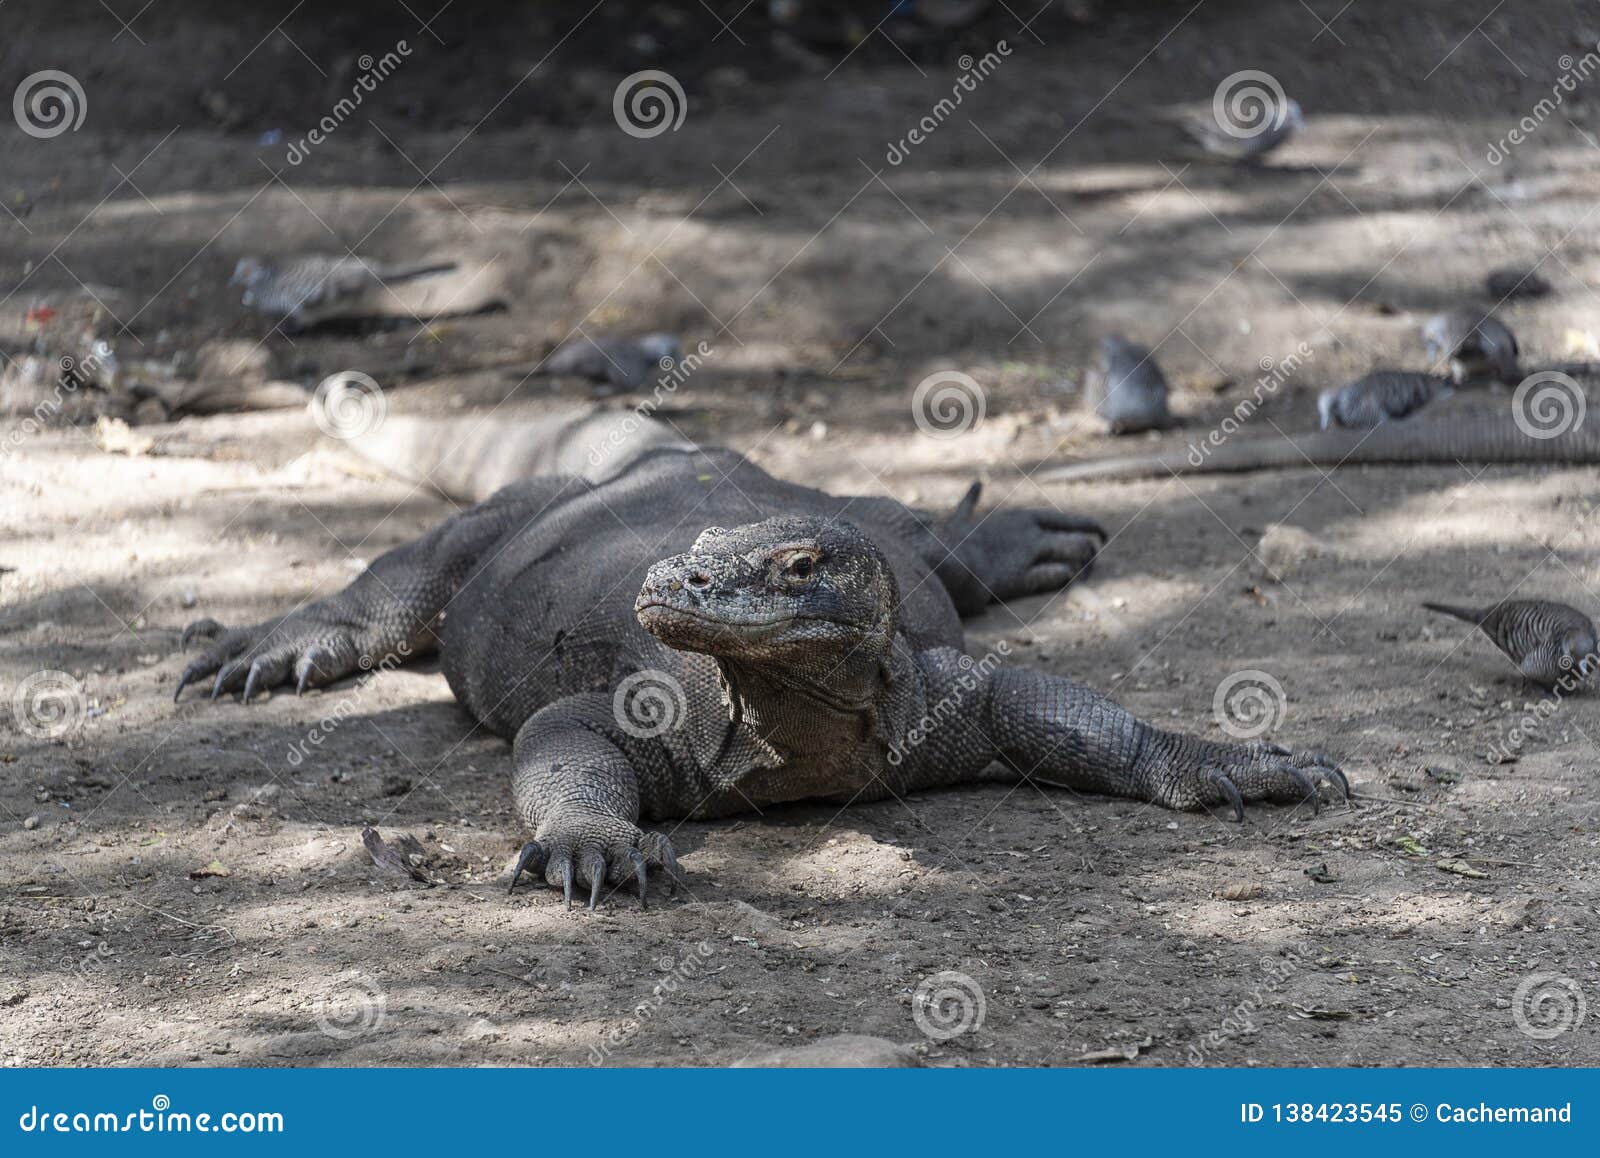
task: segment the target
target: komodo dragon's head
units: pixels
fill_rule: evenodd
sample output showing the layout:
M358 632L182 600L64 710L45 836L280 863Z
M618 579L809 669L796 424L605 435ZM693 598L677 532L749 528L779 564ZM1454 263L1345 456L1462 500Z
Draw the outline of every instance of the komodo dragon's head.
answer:
M710 528L701 533L688 553L661 561L650 568L636 604L636 615L647 630L673 649L703 653L731 663L781 672L799 682L842 692L861 677L875 679L892 646L898 593L892 570L878 547L851 523L808 517L787 517L731 528Z

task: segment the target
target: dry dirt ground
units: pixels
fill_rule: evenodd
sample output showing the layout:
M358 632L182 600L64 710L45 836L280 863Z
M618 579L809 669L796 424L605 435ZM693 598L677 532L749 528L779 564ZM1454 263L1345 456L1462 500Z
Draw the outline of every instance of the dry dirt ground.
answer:
M795 807L732 821L673 825L688 887L645 913L617 895L591 916L539 888L507 897L502 874L522 835L509 803L507 746L473 727L429 663L306 696L172 704L182 625L200 615L251 623L326 592L452 510L437 494L354 470L300 409L153 426L154 453L105 453L84 426L30 432L9 415L0 494L0 693L48 670L71 677L66 734L39 739L0 709L0 1060L7 1064L726 1064L843 1032L890 1038L930 1065L1068 1064L1109 1051L1136 1064L1596 1064L1600 993L1598 700L1572 697L1504 764L1485 760L1537 698L1483 638L1418 610L1418 599L1544 595L1600 612L1600 471L1456 466L1037 486L1038 463L1125 450L1081 420L1075 392L1096 337L1114 327L1158 348L1187 426L1149 447L1199 438L1302 342L1311 352L1238 438L1312 426L1314 391L1378 364L1421 365L1418 316L1481 295L1488 267L1536 262L1557 293L1505 309L1534 364L1581 355L1600 331L1595 124L1600 92L1581 85L1498 167L1485 156L1600 36L1588 5L1522 2L1135 5L1086 23L1053 5L1029 30L1001 9L944 47L776 50L759 8L656 5L653 43L623 39L617 5L545 5L524 33L447 12L441 45L394 5L365 25L255 11L220 31L198 5L158 4L126 33L101 7L9 3L3 89L42 67L77 72L90 105L82 128L45 141L1 130L4 333L16 352L28 303L88 286L117 294L121 359L162 358L221 334L261 341L294 379L359 368L383 384L390 413L474 414L494 423L589 387L518 373L571 331L676 329L713 352L662 411L695 437L739 446L774 472L831 489L946 504L977 476L994 504L1052 504L1096 515L1115 532L1092 577L1067 593L994 609L970 626L974 653L1006 639L1019 662L1086 681L1160 724L1220 736L1212 697L1233 672L1268 672L1284 689L1273 738L1337 755L1362 798L1359 809L1253 806L1245 824L1023 785L944 792L863 808ZM283 336L223 287L242 254L347 249L389 258L467 251L503 261L513 291L507 312L373 334ZM1305 105L1310 128L1257 174L1174 159L1169 138L1127 115L1158 101L1208 98L1218 79L1242 68L1266 69ZM309 128L354 53L381 53L401 35L415 48L383 98L295 167L261 133ZM688 114L679 130L636 140L612 120L611 91L624 74L677 62L661 45L681 45ZM960 438L929 438L912 419L913 386L940 369L968 373L984 388L985 420ZM913 1015L918 985L944 971L965 974L983 994L982 1017L948 1041L923 1034ZM885 153L957 83L959 59L1004 39L1011 53L899 166ZM363 823L420 839L434 887L382 878L359 839ZM1276 582L1260 576L1259 535L1278 521L1306 530L1322 547ZM1451 404L1505 407L1503 391Z

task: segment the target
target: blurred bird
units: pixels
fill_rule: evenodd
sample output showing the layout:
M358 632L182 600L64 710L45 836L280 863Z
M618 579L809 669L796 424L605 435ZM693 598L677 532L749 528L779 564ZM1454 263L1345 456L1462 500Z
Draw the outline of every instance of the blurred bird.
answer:
M1471 311L1453 311L1432 316L1424 325L1422 333L1429 355L1436 365L1447 364L1451 378L1458 385L1473 381L1494 380L1510 383L1520 378L1518 342L1509 328L1492 316L1481 316Z
M229 285L243 287L242 304L278 319L290 329L305 329L331 319L392 314L398 311L384 308L383 299L391 287L457 269L455 261L408 266L387 266L354 256L308 255L275 262L249 257L238 260ZM412 311L397 303L399 313L409 315Z
M1268 94L1268 99L1255 103L1254 110L1260 116L1236 123L1226 116L1220 118L1214 105L1170 108L1155 111L1156 119L1174 125L1207 153L1236 163L1254 165L1280 147L1305 126L1302 108L1294 99L1284 98L1280 102Z
M1596 670L1599 643L1595 626L1587 616L1568 605L1542 600L1514 600L1479 609L1429 602L1422 603L1425 608L1476 624L1529 679L1550 688L1576 673L1578 679L1585 680Z
M1371 427L1388 420L1404 418L1436 399L1448 396L1454 392L1448 380L1425 373L1398 371L1376 371L1341 387L1323 391L1318 398L1320 425L1324 430L1333 425L1348 427Z
M552 376L576 376L607 383L622 390L637 390L658 374L670 371L682 356L679 338L666 332L632 337L591 338L580 335L560 345L536 369L536 373Z
M1108 425L1111 434L1120 435L1162 428L1172 423L1168 405L1168 382L1148 349L1114 335L1102 339L1099 358L1086 376L1085 400Z
M1490 297L1498 301L1520 298L1534 298L1546 296L1552 292L1552 285L1538 274L1536 270L1512 268L1503 268L1491 271L1486 278L1486 288Z

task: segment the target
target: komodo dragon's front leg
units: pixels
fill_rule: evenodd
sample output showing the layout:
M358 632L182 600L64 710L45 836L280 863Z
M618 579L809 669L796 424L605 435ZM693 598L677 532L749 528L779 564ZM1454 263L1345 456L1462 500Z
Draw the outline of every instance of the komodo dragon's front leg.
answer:
M992 778L983 768L997 759L1028 780L1085 791L1148 801L1173 809L1192 810L1227 803L1242 822L1245 801L1317 802L1319 781L1332 785L1348 800L1349 784L1335 762L1317 753L1294 753L1270 742L1226 743L1154 728L1094 689L1065 678L1023 668L1001 667L981 677L954 651L923 652L921 663L933 694L958 705L951 726L927 729L926 741L903 760L915 784Z
M183 633L183 646L196 637L213 639L211 646L185 668L178 681L175 700L187 685L214 676L211 697L243 688L243 699L293 678L299 692L381 664L399 663L434 650L437 618L472 577L495 544L570 488L583 488L586 483L554 478L535 478L505 488L491 498L452 517L421 538L383 554L349 586L329 598L303 606L281 618L230 630L208 618L190 624Z

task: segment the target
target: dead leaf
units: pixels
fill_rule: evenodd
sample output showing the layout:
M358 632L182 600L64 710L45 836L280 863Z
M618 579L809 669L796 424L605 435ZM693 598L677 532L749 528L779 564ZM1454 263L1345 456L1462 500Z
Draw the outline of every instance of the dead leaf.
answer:
M1476 868L1466 861L1459 859L1442 859L1435 866L1442 871L1473 879L1489 879L1490 874Z
M393 844L385 842L375 828L367 826L362 829L361 840L377 868L390 875L407 877L430 885L436 882L422 866L427 854L418 840L407 833L395 839Z
M1259 896L1262 890L1258 883L1251 881L1229 883L1223 890L1222 898L1231 901L1245 901L1253 899Z
M1324 884L1335 883L1340 879L1329 867L1325 861L1319 865L1304 870L1305 874L1311 878L1315 883Z
M209 878L224 878L231 877L232 871L216 859L207 864L190 872L189 877L194 880Z
M1428 849L1411 836L1403 836L1396 841L1397 846L1410 855L1416 857L1426 857L1431 855Z
M1295 1018L1310 1020L1329 1020L1334 1021L1353 1020L1356 1016L1355 1012L1344 1010L1334 1010L1317 1007L1310 1007L1296 1006L1295 1012L1290 1015Z

